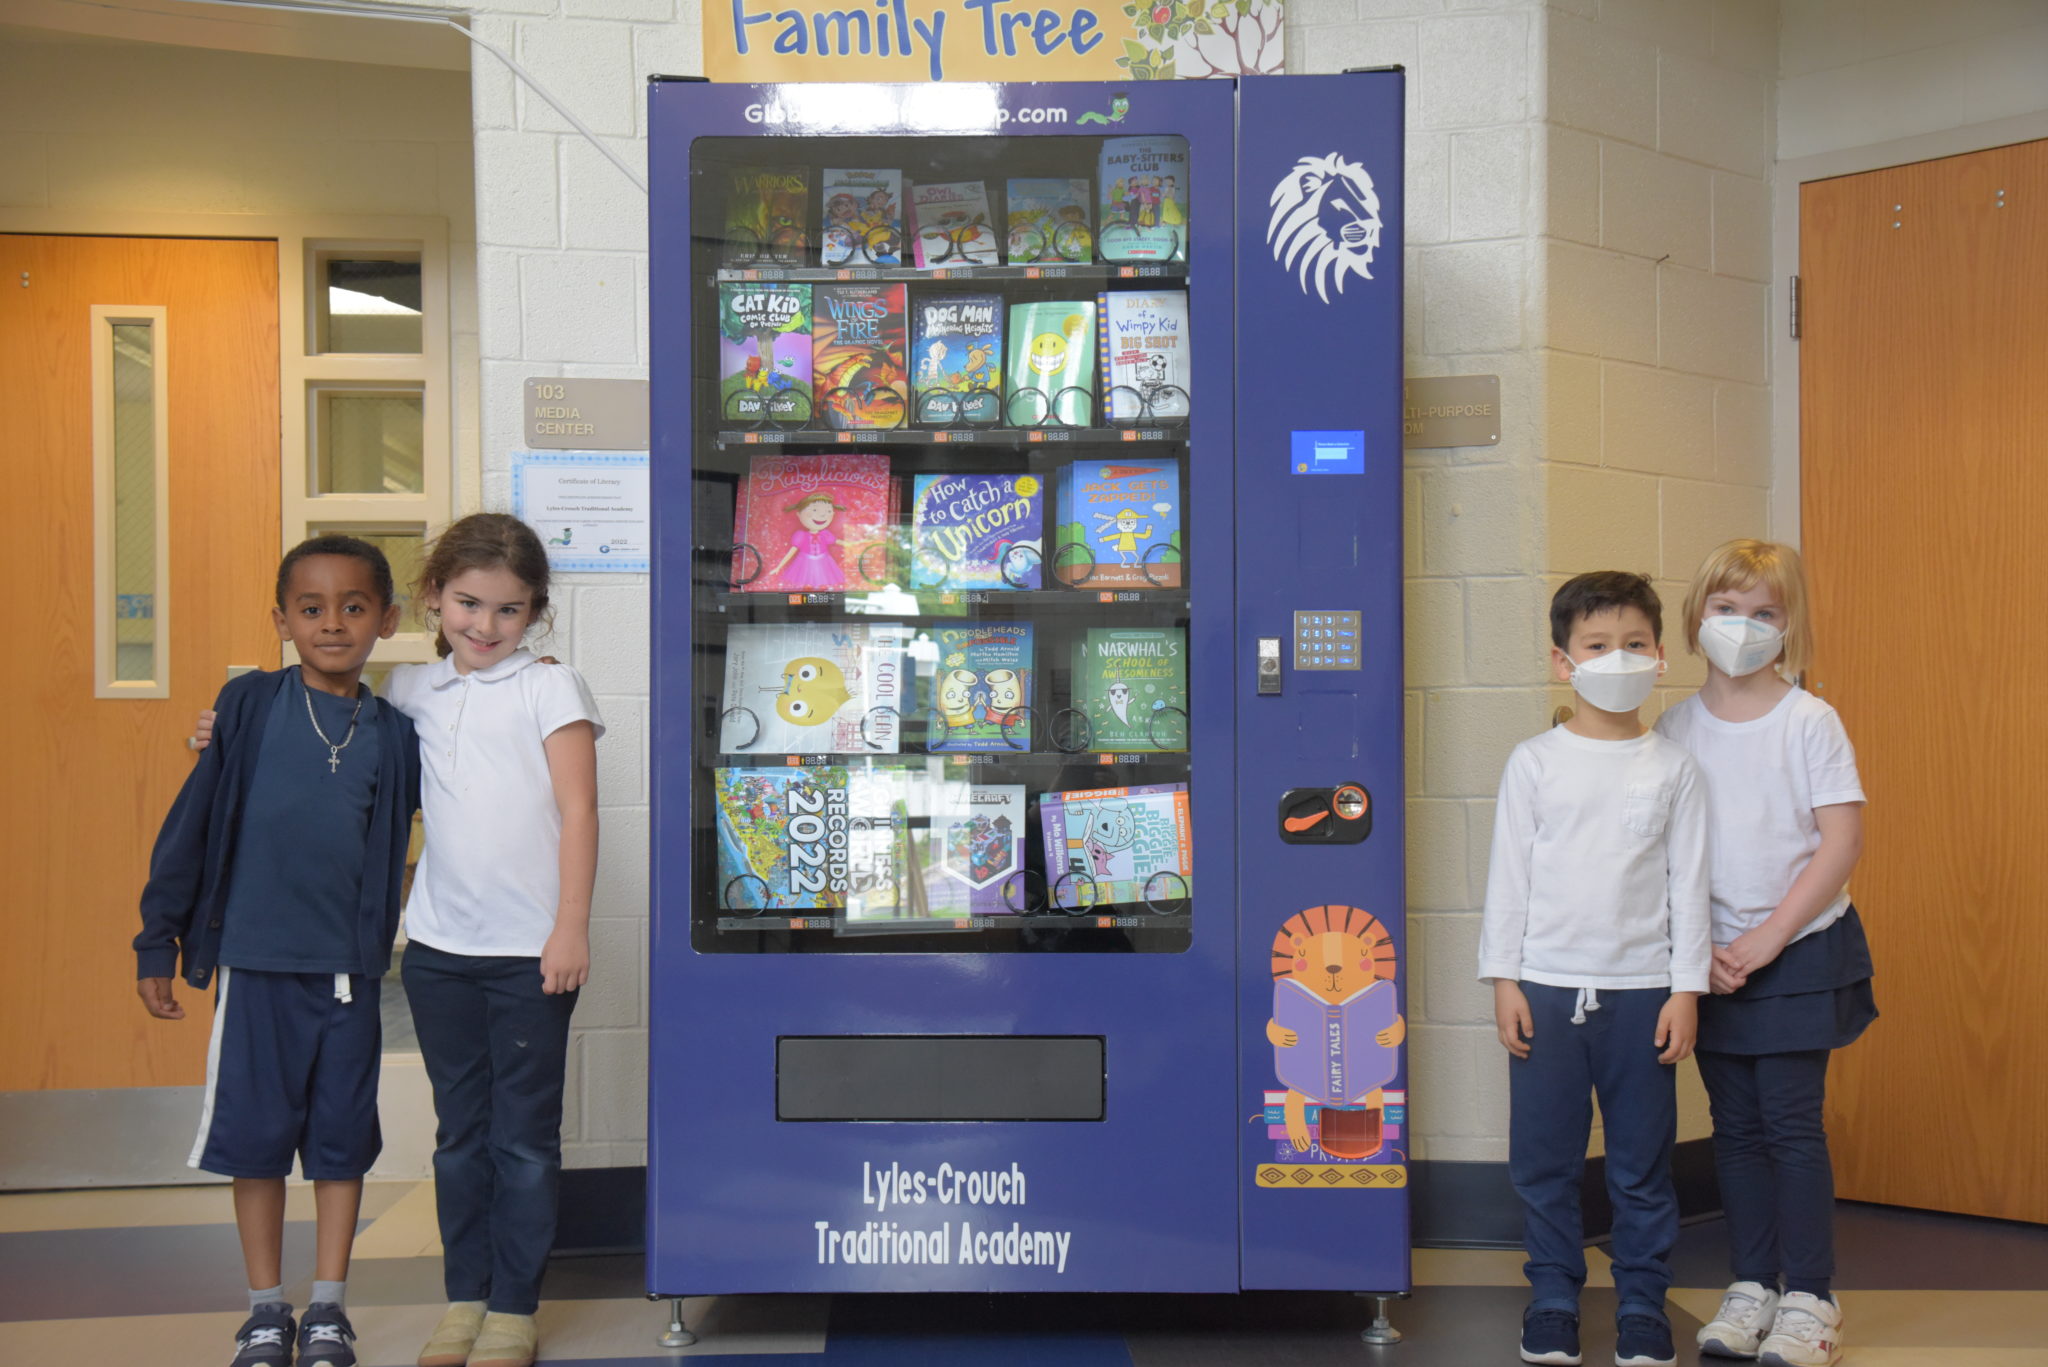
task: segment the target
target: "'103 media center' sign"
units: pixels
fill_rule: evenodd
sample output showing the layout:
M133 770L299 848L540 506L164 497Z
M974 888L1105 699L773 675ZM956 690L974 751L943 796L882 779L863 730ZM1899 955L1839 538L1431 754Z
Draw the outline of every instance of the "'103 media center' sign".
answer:
M1282 0L708 0L702 7L704 62L710 80L731 82L1111 81L1272 74L1283 69Z

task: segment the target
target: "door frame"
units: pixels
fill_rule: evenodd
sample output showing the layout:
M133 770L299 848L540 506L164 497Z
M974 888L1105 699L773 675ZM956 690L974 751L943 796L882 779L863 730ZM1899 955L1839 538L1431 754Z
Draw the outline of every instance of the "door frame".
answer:
M2013 117L1778 161L1771 172L1773 278L1769 293L1772 484L1769 495L1769 535L1779 541L1801 547L1800 346L1791 335L1791 279L1800 273L1800 187L1805 183L1982 151L2013 144L2048 139L2048 109Z

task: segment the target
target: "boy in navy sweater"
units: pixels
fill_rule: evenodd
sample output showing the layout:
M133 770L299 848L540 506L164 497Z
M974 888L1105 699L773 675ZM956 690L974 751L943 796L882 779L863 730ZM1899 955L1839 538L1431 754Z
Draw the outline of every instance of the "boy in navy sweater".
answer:
M185 982L202 990L220 969L201 1122L189 1165L233 1178L235 1213L249 1281L251 1314L237 1334L234 1367L279 1367L292 1361L294 1329L299 1367L354 1367L353 1332L344 1310L344 1287L365 1174L381 1149L377 1102L381 1039L379 987L390 961L420 770L411 721L373 697L359 677L378 638L392 636L399 620L390 567L379 549L352 537L323 535L287 553L277 573L275 626L298 650L299 666L236 677L219 694L213 739L184 785L154 846L137 938L138 993L152 1017L182 1019L171 981L182 957ZM286 1178L296 1154L316 1190L317 1276L302 1326L283 1299L281 1253Z

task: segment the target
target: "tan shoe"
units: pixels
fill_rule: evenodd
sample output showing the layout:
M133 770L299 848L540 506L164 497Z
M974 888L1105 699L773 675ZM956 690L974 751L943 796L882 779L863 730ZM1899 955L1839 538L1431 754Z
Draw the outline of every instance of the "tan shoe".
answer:
M486 1315L467 1360L467 1367L533 1367L537 1354L537 1327L532 1315L512 1315L493 1312Z
M486 1315L486 1303L482 1301L452 1302L417 1359L418 1367L465 1367Z

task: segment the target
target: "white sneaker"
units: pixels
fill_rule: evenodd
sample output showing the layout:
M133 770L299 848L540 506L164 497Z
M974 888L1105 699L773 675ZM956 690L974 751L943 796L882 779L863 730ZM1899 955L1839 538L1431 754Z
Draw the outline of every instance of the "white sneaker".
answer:
M1832 1301L1801 1292L1791 1292L1780 1300L1771 1331L1760 1346L1759 1355L1764 1367L1835 1367L1841 1360L1840 1331L1843 1316L1840 1307Z
M1780 1297L1778 1292L1753 1281L1740 1281L1729 1286L1714 1318L1697 1332L1696 1343L1702 1352L1725 1357L1752 1359L1757 1356L1760 1344L1771 1328Z

